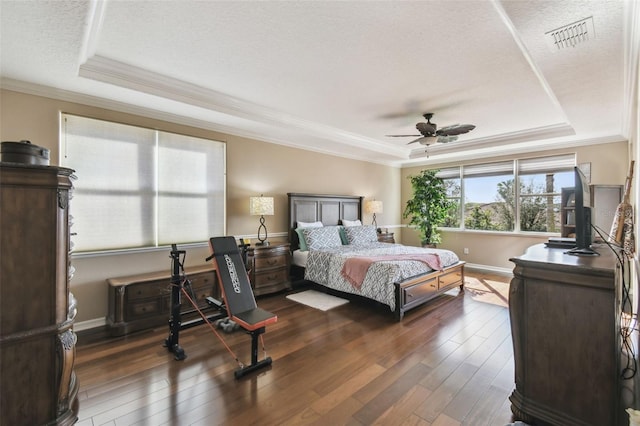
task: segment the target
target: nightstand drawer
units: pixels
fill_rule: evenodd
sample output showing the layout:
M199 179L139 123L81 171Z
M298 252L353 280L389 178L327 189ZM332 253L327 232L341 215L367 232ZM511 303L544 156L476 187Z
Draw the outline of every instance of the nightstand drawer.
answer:
M281 255L268 257L256 257L255 260L254 267L258 270L262 270L272 268L282 267L286 267L287 263L287 256L284 254Z
M378 233L378 241L380 242L391 243L395 243L394 234L395 233Z
M280 269L272 271L264 272L255 274L255 279L254 286L257 287L280 283L287 282L288 280L288 269Z
M289 274L290 264L290 254L289 250L290 246L288 243L278 243L264 246L249 247L247 251L247 268L250 274L250 279L253 291L255 296L272 293L289 288L290 288Z

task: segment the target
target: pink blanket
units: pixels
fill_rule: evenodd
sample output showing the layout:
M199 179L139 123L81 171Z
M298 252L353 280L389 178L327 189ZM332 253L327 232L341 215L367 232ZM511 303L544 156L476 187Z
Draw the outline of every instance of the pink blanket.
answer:
M346 260L341 271L341 275L357 289L359 289L363 282L370 266L373 262L399 260L411 260L423 262L431 268L435 270L442 270L440 258L437 254L428 253L422 254L409 254L387 255L364 257L353 257Z

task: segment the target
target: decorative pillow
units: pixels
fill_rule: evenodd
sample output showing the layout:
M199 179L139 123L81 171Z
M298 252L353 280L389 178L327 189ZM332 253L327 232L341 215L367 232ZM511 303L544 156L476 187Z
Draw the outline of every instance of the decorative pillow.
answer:
M359 220L342 220L342 225L346 227L358 226L362 226L361 220L357 219Z
M311 228L324 227L321 221L317 221L315 222L297 222L298 227L295 230L298 235L298 243L300 251L308 251L308 249L304 235L302 229L307 228Z
M342 244L343 245L347 245L349 244L347 236L345 232L345 227L343 226L338 226L340 236Z
M372 225L367 225L365 226L357 226L345 227L345 232L347 236L348 241L350 245L361 245L370 243L378 241L378 238L376 228Z
M325 248L335 247L343 245L339 234L339 230L337 226L332 226L328 227L306 228L302 230L307 246L309 250L317 250Z
M297 222L297 227L300 228L322 227L323 227L323 223L321 221L317 221L315 222Z

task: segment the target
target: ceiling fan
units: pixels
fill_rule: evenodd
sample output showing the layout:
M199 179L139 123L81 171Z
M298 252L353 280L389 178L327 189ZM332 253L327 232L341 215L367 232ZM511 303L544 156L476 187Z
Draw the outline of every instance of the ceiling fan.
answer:
M432 113L426 113L422 115L428 122L420 122L416 124L416 129L421 133L418 135L386 135L389 137L418 137L418 138L407 143L410 144L418 142L421 144L428 146L435 143L443 143L452 142L458 139L458 135L463 134L475 129L475 125L467 124L457 124L440 128L438 130L436 124L430 121L434 114Z

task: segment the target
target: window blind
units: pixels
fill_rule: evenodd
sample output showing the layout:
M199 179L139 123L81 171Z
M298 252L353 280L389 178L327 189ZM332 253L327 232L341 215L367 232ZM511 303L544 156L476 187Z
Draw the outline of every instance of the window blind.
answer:
M514 169L514 165L513 161L503 161L505 162L500 162L481 164L465 166L463 168L463 177L480 176L496 176L508 174L513 173Z
M571 170L576 164L575 154L566 154L562 155L518 160L518 171L520 175L528 174L551 173Z
M80 252L152 247L176 243L202 242L213 236L224 235L226 228L226 144L220 142L67 114L63 114L61 126L63 165L75 170L79 180L75 181L71 211L74 222L74 236L75 251Z

